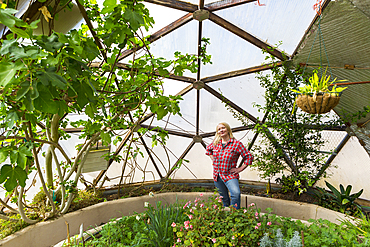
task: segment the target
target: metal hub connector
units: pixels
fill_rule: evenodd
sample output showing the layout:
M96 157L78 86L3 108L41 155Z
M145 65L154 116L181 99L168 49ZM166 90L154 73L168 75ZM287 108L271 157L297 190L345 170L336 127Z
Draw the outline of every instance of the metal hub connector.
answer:
M196 10L193 14L193 18L196 20L200 21L200 22L204 20L209 19L209 11L204 9L199 9L201 10Z

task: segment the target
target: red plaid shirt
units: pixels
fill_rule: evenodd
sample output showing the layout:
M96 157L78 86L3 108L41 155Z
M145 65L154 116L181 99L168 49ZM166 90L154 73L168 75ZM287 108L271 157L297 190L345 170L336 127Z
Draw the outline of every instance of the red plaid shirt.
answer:
M222 146L222 139L215 147L212 142L211 144L207 146L206 151L206 155L213 155L214 158L213 163L213 178L216 182L218 174L224 182L233 179L239 179L239 174L237 173L231 174L230 171L231 168L236 168L238 159L240 154L244 160L244 164L249 165L252 163L253 159L252 155L241 142L233 138L231 138L227 143L225 147Z

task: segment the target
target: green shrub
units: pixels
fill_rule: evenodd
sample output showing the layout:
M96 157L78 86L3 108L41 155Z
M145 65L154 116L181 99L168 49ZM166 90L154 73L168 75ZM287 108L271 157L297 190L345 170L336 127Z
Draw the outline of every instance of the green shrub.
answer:
M0 239L2 239L20 230L29 225L22 220L21 219L19 215L13 215L15 216L10 216L11 218L16 219L18 220L16 221L12 221L4 220L0 219Z

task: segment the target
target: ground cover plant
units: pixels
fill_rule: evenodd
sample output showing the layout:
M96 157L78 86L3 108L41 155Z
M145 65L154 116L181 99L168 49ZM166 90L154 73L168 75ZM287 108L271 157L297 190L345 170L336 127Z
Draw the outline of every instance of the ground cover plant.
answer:
M148 210L142 214L126 216L119 220L103 227L102 240L96 237L91 241L75 243L71 246L104 246L109 242L109 246L240 246L304 246L308 247L331 246L370 246L370 234L367 220L362 223L353 223L346 221L338 225L326 220L309 220L309 224L287 218L274 215L272 208L268 214L262 214L256 205L252 204L247 207L237 210L232 207L225 210L220 199L216 193L212 198L204 199L202 193L193 201L189 201L174 205L154 207L148 205ZM153 229L156 221L164 222L168 227L161 228L162 233L168 231L172 232L171 238L163 238ZM168 218L163 217L163 209L176 213L168 213ZM163 239L167 239L164 245Z

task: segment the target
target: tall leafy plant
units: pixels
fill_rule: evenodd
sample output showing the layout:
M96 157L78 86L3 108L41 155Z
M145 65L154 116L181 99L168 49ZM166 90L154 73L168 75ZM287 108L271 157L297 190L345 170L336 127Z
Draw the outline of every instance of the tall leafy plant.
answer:
M263 119L258 119L254 129L259 136L260 144L252 146L251 150L255 157L253 165L260 173L261 178L268 179L283 175L275 180L283 186L283 190L301 193L314 184L315 180L320 178L315 176L323 169L327 155L321 151L324 141L321 134L324 127L332 125L338 125L340 121L337 119L331 119L325 115L311 115L298 110L293 111L295 95L292 90L296 90L303 80L301 71L293 66L289 61L282 62L281 66L272 55L268 55L265 60L269 63L273 65L270 71L256 73L256 79L259 80L261 87L265 89L264 97L265 101L264 105L254 104L264 115ZM236 116L243 122L245 122L240 114ZM323 171L322 176L327 175Z
M79 30L73 30L66 34L51 32L49 36L32 34L39 21L28 23L14 16L16 6L2 4L0 10L0 23L4 25L7 34L0 42L0 126L2 130L0 134L0 182L11 196L17 199L18 210L0 201L14 212L19 213L26 222L34 223L41 219L31 220L24 209L25 203L24 199L25 186L32 171L36 170L43 189L48 199L50 212L41 215L46 218L62 213L66 213L76 193L76 186L80 178L86 155L93 145L99 141L107 144L120 141L121 137L115 135L117 130L133 130L141 119L148 113L153 113L161 120L167 113L180 114L179 103L181 96L164 95L162 86L163 80L171 74L182 75L186 69L193 73L197 71L197 56L175 52L173 60L157 59L150 53L147 38L142 35L142 29L148 30L155 22L141 1L115 1L105 0L101 9L96 1L76 1L86 22ZM77 147L77 155L71 158L60 144L60 140L69 140L70 136L63 129L69 126L82 128L81 142ZM42 5L42 18L55 18L58 12L71 5L71 1L57 1L57 6L49 6L49 1L40 1ZM124 146L124 157L110 156L113 160L126 162L140 152L133 146L137 139L132 136ZM122 52L129 49L137 50L142 47L144 52L139 56L134 52L128 64L120 63ZM83 114L87 117L77 121L69 121L69 114ZM61 203L56 205L53 199L54 192L62 195ZM166 133L153 134L153 140L165 140ZM45 146L45 174L40 161ZM209 62L210 57L203 52L203 62ZM145 130L138 132L144 134Z
M297 110L291 111L294 107L294 102L295 96L292 90L296 90L303 80L301 71L288 62L283 62L281 67L277 66L275 58L270 55L266 58L276 65L267 73L257 73L256 78L260 81L260 85L265 89L265 100L266 104L263 106L256 104L257 109L265 114L265 119L258 122L255 129L257 133L263 137L260 145L252 147L257 158L253 165L261 172L261 177L266 178L270 178L278 174L284 174L276 180L283 185L283 189L287 191L295 191L299 193L303 192L314 183L317 178L316 174L323 169L324 160L327 155L320 152L324 144L324 141L321 134L324 127L331 125L338 125L339 119L330 120L326 115L312 115ZM269 129L273 135L277 139L272 139Z

